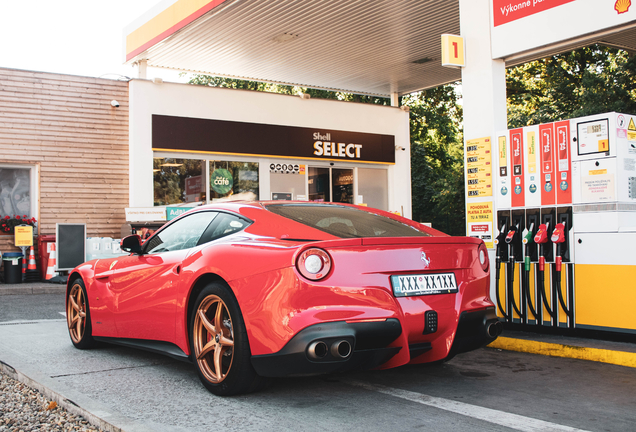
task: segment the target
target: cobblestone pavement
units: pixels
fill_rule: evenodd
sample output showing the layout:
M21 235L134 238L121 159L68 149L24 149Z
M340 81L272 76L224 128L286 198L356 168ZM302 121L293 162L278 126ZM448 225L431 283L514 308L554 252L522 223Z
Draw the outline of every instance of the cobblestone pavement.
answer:
M64 409L57 406L56 402L52 402L44 397L37 391L11 378L4 374L0 373L0 431L24 432L33 431L98 431L83 418L69 413Z

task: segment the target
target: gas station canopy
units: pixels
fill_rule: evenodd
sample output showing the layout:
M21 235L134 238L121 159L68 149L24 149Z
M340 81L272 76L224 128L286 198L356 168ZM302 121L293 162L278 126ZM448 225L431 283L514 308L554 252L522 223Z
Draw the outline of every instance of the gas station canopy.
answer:
M440 38L443 33L460 35L460 4L463 0L332 0L308 1L286 0L164 0L125 29L125 61L130 64L146 60L147 66L180 70L197 73L388 97L393 94L401 95L462 79L460 70L441 66ZM609 4L602 7L593 0L558 0L548 9L562 4L571 5L582 15L571 22L581 29L568 31L571 26L553 27L551 32L535 32L545 26L542 13L515 22L527 22L527 30L517 30L509 24L491 26L492 57L504 59L507 67L596 43L636 52L636 24L616 6ZM491 14L498 11L497 5L510 3L504 0L491 0ZM475 53L475 46L466 41L467 56ZM598 10L593 14L583 12L593 9ZM466 17L467 22L476 18Z
M444 33L459 34L459 0L327 0L319 1L273 0L262 1L248 0L169 0L161 3L125 30L126 63L147 60L148 66L183 70L198 73L303 86L387 97L393 93L404 94L460 79L460 70L441 67L440 35Z

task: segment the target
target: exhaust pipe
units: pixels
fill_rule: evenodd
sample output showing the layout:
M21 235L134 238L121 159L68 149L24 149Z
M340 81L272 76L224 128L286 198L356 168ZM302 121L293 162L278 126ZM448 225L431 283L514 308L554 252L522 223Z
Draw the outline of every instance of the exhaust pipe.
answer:
M340 358L344 359L350 356L352 349L351 344L346 340L339 340L341 341L334 342L331 346L331 353L333 357Z
M328 352L328 348L325 342L321 341L314 341L308 346L307 351L308 356L313 359L320 359L326 356Z
M503 331L503 326L501 322L497 321L491 323L487 325L487 333L489 337L494 338L498 337Z

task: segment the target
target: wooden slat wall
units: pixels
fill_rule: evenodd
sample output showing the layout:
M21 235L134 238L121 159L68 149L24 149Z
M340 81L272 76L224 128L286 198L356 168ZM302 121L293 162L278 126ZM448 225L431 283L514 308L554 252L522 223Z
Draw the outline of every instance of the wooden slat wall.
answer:
M128 121L129 117L128 83L113 80L0 68L0 163L27 163L40 165L40 207L39 234L55 234L55 223L87 223L87 236L94 236L119 238L121 226L125 221L124 209L129 201ZM110 100L118 100L120 108L112 108Z

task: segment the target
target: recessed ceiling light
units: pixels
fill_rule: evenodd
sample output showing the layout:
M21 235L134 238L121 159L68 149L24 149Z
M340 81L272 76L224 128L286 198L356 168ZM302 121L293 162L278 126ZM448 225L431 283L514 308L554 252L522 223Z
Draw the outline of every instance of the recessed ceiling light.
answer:
M293 40L299 37L297 36L299 35L288 32L286 32L276 36L272 39L275 42L281 43L285 43Z
M165 163L160 165L160 166L165 167L176 167L183 166L183 164L173 163Z

